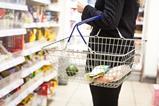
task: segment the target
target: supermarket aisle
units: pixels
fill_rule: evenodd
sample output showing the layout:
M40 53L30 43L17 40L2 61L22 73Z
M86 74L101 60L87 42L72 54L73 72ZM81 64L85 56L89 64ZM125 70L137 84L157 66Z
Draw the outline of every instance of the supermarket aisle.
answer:
M84 84L70 83L66 86L59 86L55 95L53 98L52 103L48 106L92 106L91 95L89 91L89 87L86 85ZM151 106L152 96L152 94L153 90L152 85L148 84L131 81L126 81L128 82L125 82L122 88L122 90L120 96L119 102L119 106Z

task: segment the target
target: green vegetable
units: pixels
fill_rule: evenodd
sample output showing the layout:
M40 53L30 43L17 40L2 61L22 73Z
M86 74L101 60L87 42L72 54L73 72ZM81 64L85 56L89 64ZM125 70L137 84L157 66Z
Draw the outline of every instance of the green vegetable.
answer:
M74 65L73 64L69 65L66 69L66 72L68 76L72 76L76 75L77 71L78 73L78 68Z

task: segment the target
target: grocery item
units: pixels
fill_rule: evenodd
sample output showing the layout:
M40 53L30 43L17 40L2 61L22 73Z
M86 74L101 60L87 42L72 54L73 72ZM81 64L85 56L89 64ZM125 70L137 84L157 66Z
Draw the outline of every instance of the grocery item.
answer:
M13 67L7 70L5 70L1 72L0 73L1 77L5 78L6 77L14 73L19 71L20 69L20 67L18 66L14 67Z
M20 51L24 49L24 35L20 35L18 36L13 36L5 37L2 39L3 43L3 44L9 52L16 52Z
M114 68L109 68L109 66L96 66L93 70L92 72L86 74L86 76L85 76L87 80L91 82L104 83L112 83L116 82L120 80L130 73L131 71L131 69L129 65L119 65L121 66L112 67Z
M30 31L29 42L32 42L36 40L36 36L37 30L36 29L32 29L34 30Z
M110 69L104 76L106 79L109 79L113 82L115 82L121 79L126 75L131 72L131 69L129 65L119 65L121 66L117 66Z
M44 37L42 33L41 29L37 29L37 40L44 40Z
M29 94L26 98L21 101L22 102L17 105L18 106L24 106L28 104L32 99L33 98L33 94L31 94L33 93Z
M45 65L40 69L44 72L48 71L53 70L53 66L51 65Z
M66 69L66 72L68 76L72 76L76 75L77 71L78 73L78 68L73 64L69 65Z
M12 56L10 52L8 52L6 48L3 46L1 40L0 42L0 61L3 61L11 57Z
M96 66L92 71L92 72L86 74L86 79L89 80L93 80L99 77L104 76L105 73L109 71L109 66L107 65L99 65L101 66Z

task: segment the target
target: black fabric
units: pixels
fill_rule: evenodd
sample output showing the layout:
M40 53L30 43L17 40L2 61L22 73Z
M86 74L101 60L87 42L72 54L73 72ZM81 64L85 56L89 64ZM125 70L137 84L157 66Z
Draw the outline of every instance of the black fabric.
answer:
M88 5L84 8L84 10L82 14L82 20L95 16L100 15L104 18L103 19L96 21L95 21L87 23L94 27L93 28L91 35L95 35L99 29L102 29L100 34L103 36L118 36L116 29L118 27L122 35L127 38L133 38L135 26L136 19L138 11L139 5L137 1L138 0L97 0L94 8Z
M93 104L93 106L118 106L118 99L121 87L120 85L118 88L114 88L112 89L108 88L98 87L90 85L90 89L92 94Z

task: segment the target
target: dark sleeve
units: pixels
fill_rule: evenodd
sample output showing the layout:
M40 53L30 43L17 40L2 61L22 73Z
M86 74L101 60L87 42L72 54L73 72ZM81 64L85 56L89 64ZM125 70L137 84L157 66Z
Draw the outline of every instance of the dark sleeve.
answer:
M104 6L103 11L98 10L95 8L89 5L87 5L84 9L83 13L82 14L82 20L95 16L100 15L102 16L102 19L100 20L87 23L88 24L94 27L105 29L113 29L117 27L119 23L120 19L122 15L122 13L124 6L124 1L126 0L103 0Z

